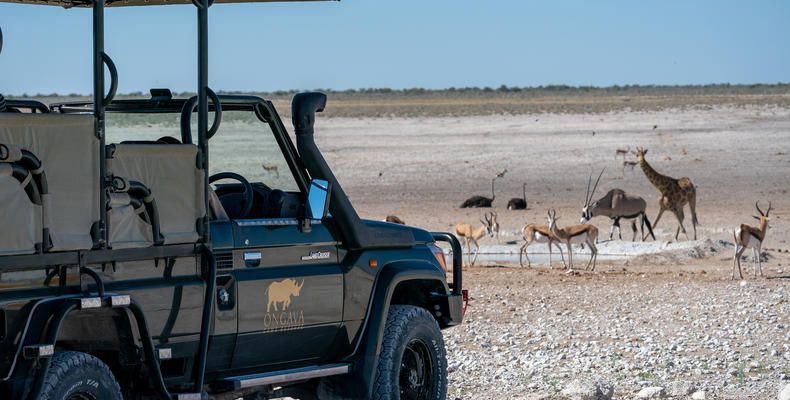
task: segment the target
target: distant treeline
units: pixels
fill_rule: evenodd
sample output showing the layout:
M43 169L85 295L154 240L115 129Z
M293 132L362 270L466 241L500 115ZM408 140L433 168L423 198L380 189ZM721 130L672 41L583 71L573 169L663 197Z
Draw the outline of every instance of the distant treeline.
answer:
M734 85L726 83L722 84L694 85L617 85L605 87L587 86L552 85L532 87L522 87L502 85L496 88L488 87L453 87L442 89L408 88L404 89L374 88L338 90L330 89L311 89L326 93L339 100L365 98L369 99L382 98L382 99L402 96L425 97L505 97L518 98L541 97L583 97L598 96L602 97L619 96L694 96L717 95L765 95L790 94L790 83ZM295 94L304 90L280 90L271 92L220 91L221 94L253 94L272 99L289 99ZM67 95L62 95L54 94L38 94L31 96L24 94L20 97L39 98L84 98L88 95L72 93ZM130 98L148 97L148 93L138 91L121 95L117 97ZM177 97L185 97L194 96L194 92L173 93Z
M452 87L444 89L429 89L419 88L397 89L383 88L349 89L340 91L329 89L314 89L333 95L346 95L389 96L393 95L412 96L436 96L443 97L447 96L466 95L485 97L493 95L499 97L542 97L593 96L668 96L691 95L753 95L790 94L790 83L772 84L731 85L731 84L690 85L669 86L663 85L616 85L607 87L585 86L553 85L530 87L522 87L502 85L496 88L488 87ZM270 97L292 96L300 91L295 90L260 93Z

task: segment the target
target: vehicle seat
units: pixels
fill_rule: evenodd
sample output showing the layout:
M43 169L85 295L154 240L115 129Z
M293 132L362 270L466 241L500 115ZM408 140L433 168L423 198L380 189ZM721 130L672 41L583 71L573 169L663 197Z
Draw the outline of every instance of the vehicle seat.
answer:
M145 207L141 204L133 205L131 196L127 193L110 193L108 201L109 239L111 247L115 249L125 248L146 247L153 245L153 235L151 225L138 215L145 213Z
M209 189L209 205L211 216L210 214L211 220L224 221L230 221L229 217L225 209L216 193L213 189Z
M266 199L266 204L264 212L264 218L293 218L297 217L300 203L298 196L295 196L278 189L272 189L269 193Z
M107 154L107 169L110 174L132 181L137 181L148 187L156 201L159 217L159 227L163 240L163 244L190 243L196 242L199 238L197 230L198 220L206 216L206 211L203 195L204 171L197 168L198 147L190 144L122 144L110 145Z
M42 175L37 172L46 172L47 192L41 194L42 206L38 226L43 230L48 230L48 234L39 234L37 242L50 241L45 247L52 251L91 249L94 243L91 233L93 225L99 220L99 141L94 132L94 117L89 115L30 114L20 113L0 113L0 143L25 150L40 160L40 167L30 171L34 178ZM13 192L19 189L6 183L0 196L16 198ZM9 212L29 213L34 212L30 207L17 211L3 205ZM5 239L0 246L0 251L6 250ZM16 226L3 223L3 227ZM27 214L24 219L34 218Z
M3 162L0 166L0 226L4 227L0 231L0 254L8 255L13 254L29 254L37 252L37 247L41 245L43 228L42 211L42 205L33 203L24 189L21 182L13 176L12 164Z

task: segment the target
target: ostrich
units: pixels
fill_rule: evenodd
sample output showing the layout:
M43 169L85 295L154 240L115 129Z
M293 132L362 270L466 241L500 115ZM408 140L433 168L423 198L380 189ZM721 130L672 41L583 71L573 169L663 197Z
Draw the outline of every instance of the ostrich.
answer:
M461 204L460 208L490 208L495 198L494 186L494 182L496 178L491 179L492 193L492 198L487 198L483 196L476 195L471 197L466 200Z
M522 187L523 194L523 198L511 198L509 201L507 206L508 210L522 210L527 209L526 192L526 183L524 183Z

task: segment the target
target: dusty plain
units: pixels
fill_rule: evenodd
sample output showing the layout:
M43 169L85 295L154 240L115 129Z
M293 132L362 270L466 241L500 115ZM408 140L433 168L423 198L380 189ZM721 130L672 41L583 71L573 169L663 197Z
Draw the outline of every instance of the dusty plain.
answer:
M496 197L491 210L497 211L502 228L501 243L520 244L520 228L529 222L546 223L547 208L556 208L561 224L578 224L588 176L606 167L596 197L615 187L645 197L651 221L656 217L659 192L648 182L639 167L623 169L621 156L615 160L615 148L648 148L647 160L659 171L677 178L688 176L697 187L698 248L718 244L715 250L683 256L655 254L622 261L599 262L596 271L569 275L541 264L527 270L516 263L482 262L465 272L464 281L472 296L465 324L446 331L449 368L449 398L474 399L548 398L573 397L573 388L593 383L613 388L614 398L635 398L644 387L664 387L664 394L684 398L700 390L708 398L775 399L781 386L790 382L790 253L790 225L785 222L790 211L790 109L784 96L769 98L727 98L712 102L665 98L631 100L650 106L632 108L622 99L594 99L568 109L558 99L544 112L472 112L449 115L444 108L439 116L337 116L318 119L316 131L319 145L362 217L377 219L396 214L407 223L432 230L450 231L459 220L479 225L485 209L459 209L460 202L475 194L491 197L490 180L498 170L509 171L496 182ZM732 242L732 231L740 223L753 224L757 199L764 209L772 201L771 226L764 246L764 278L753 278L749 261L743 260L745 283L730 280L733 248L719 241ZM655 229L659 241L673 241L677 220L666 212ZM521 197L521 183L527 183L527 211L508 211L505 204L511 197ZM610 222L605 217L592 220L607 240ZM630 226L623 223L623 238L631 238ZM685 227L694 235L687 207ZM495 239L483 238L480 245L496 245Z

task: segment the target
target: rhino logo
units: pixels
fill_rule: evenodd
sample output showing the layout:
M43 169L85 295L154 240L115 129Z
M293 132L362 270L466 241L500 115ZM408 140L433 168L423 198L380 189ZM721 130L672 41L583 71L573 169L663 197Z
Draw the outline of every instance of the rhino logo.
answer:
M302 288L304 281L298 282L290 277L281 281L274 282L269 285L266 291L268 299L267 306L267 312L270 312L271 306L274 305L274 311L278 311L277 307L277 303L283 303L280 311L284 311L289 306L291 301L291 297L298 297Z

